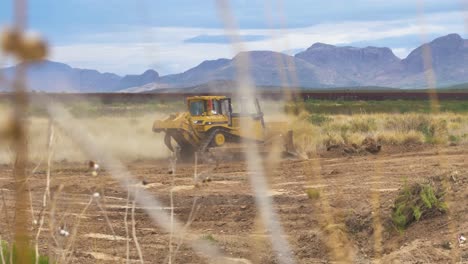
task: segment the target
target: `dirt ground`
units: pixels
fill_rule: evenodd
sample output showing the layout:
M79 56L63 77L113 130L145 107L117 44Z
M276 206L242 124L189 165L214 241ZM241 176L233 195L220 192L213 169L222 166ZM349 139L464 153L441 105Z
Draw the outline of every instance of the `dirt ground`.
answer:
M400 149L384 148L377 154L350 155L340 152L325 152L309 160L284 160L274 168L269 165L268 178L271 196L297 263L327 263L335 261L333 252L341 252L345 246L351 250L353 263L371 263L379 260L383 263L468 263L468 244L460 248L456 237L461 234L468 236L468 149L464 146L442 147L426 147ZM268 238L268 232L260 223L245 165L243 161L200 165L197 169L204 174L205 182L194 185L194 169L192 165L179 164L175 174L170 174L167 160L145 160L126 165L134 176L146 184L140 184L168 207L154 209L169 213L171 184L174 178L174 216L185 224L192 211L193 219L189 230L217 246L226 256L238 259L239 263L276 263ZM60 236L59 225L71 232L80 220L72 255L72 263L114 263L125 262L127 240L124 220L128 193L103 169L96 177L91 174L86 163L53 163L51 188L55 207L54 219L57 230L48 230L48 219L40 239L40 252L47 255L49 250L56 253L74 236ZM438 181L447 186L448 213L414 223L402 234L394 230L389 221L394 198L405 183L421 182ZM168 263L169 234L155 225L138 204L135 212L137 237L146 263ZM13 209L12 165L0 165L0 186L6 207L0 215L0 233L3 239L10 240ZM46 167L41 165L29 179L35 216L39 216L45 185ZM179 251L172 259L172 263L206 263L208 259L198 256L187 244L182 244ZM102 211L96 202L92 202L87 211L79 216L95 191L101 193ZM130 261L138 262L138 254L130 234ZM309 198L306 193L308 189L318 190L319 198ZM330 225L339 233L338 242L330 237ZM107 221L107 217L115 233L114 237ZM59 193L59 185L64 185Z

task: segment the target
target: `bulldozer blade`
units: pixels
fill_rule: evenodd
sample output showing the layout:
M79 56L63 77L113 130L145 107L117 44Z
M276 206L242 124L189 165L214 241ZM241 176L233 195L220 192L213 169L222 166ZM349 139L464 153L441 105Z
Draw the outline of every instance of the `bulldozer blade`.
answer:
M165 145L166 145L171 152L174 152L174 149L171 143L171 135L167 133L166 134L164 140Z

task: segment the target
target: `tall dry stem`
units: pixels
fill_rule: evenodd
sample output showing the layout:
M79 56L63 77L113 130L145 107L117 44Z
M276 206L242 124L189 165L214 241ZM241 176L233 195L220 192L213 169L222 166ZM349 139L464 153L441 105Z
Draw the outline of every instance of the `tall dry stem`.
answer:
M49 125L47 143L47 166L46 185L43 196L43 200L42 207L41 211L39 215L39 222L37 223L39 226L35 238L35 255L36 253L35 263L38 264L39 262L39 238L42 231L43 224L47 206L50 199L50 185L51 167L51 163L53 152L54 132L53 125L51 120L49 120ZM31 210L32 208L32 200L31 202ZM30 196L31 198L31 192L29 192Z
M124 221L126 236L126 262L127 264L131 261L129 261L130 249L130 242L128 224L128 212L130 197L130 192L128 188L127 189L127 197L125 205L125 212Z
M78 230L80 226L81 220L89 207L92 203L93 202L93 198L92 195L90 199L81 212L77 217L77 220L74 226L70 236L69 241L65 248L62 255L61 260L59 263L69 263L71 260L73 251L72 250L77 237Z
M53 121L49 119L48 132L48 139L47 144L48 148L47 155L47 163L46 188L43 197L43 207L46 207L47 203L47 200L50 199L50 192L51 168L51 164L53 153L52 144L53 146L54 136L54 127L52 122Z
M194 198L191 210L188 218L186 223L183 228L181 232L181 236L180 236L178 241L177 242L177 246L174 252L173 256L173 260L175 263L176 256L183 242L184 238L185 235L187 231L194 219L194 217L196 213L200 207L200 205L199 204L197 208L196 205L197 201L197 197L194 197Z
M15 206L14 243L19 253L17 261L21 264L26 263L31 260L31 254L29 250L30 233L29 228L30 223L28 215L29 204L27 189L27 177L26 168L28 161L27 128L26 127L26 113L28 101L25 84L26 67L26 63L24 62L18 65L13 84L13 89L14 93L13 97L14 105L12 129L13 133L13 149L15 153L15 157L13 175L15 182ZM26 28L27 7L26 0L16 0L14 3L14 12L15 30L21 32Z
M31 258L28 248L30 239L29 228L30 223L28 213L29 204L27 182L27 174L26 170L27 162L27 150L28 152L26 127L25 123L27 104L27 97L23 79L26 70L24 65L19 65L17 74L14 87L15 87L14 100L14 115L12 127L14 132L13 143L13 147L15 154L15 159L13 172L13 176L15 180L15 223L14 227L15 235L14 243L18 251L23 253L18 255L18 263L27 263Z
M144 264L143 256L140 245L138 241L137 235L136 232L135 212L135 206L136 204L135 199L132 203L131 218L132 231L132 235L139 257L140 262L143 264Z
M171 207L170 218L171 224L170 224L169 245L169 259L167 263L172 264L172 254L173 250L172 244L174 228L174 202L173 195L175 182L176 166L177 159L175 154L173 152L173 156L171 159L171 177L170 200L170 209Z
M249 172L249 181L254 192L256 204L263 222L266 228L271 231L270 240L277 258L280 263L295 263L290 246L286 238L286 235L282 227L279 219L273 206L273 202L268 195L268 184L266 180L265 173L262 160L258 152L258 148L256 144L250 144L248 148L244 148ZM250 64L248 54L242 53L244 50L238 28L228 0L217 0L219 14L224 25L227 34L230 38L234 52L238 54L236 62L237 77L238 85L236 95L238 101L243 100L250 105L254 104L255 93L250 75ZM245 118L240 118L241 132L247 135L253 130L253 122Z

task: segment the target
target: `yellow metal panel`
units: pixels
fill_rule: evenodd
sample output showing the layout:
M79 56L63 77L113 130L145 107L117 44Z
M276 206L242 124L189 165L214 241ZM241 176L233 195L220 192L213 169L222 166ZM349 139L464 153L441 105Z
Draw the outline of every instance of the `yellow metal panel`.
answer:
M242 116L240 117L235 117L232 119L233 123L232 127L236 128L233 130L233 134L250 139L256 140L259 141L263 141L264 139L264 129L259 118L257 120L250 116ZM241 124L245 126L246 128L244 132L241 128L240 129Z
M187 97L187 101L196 100L218 100L225 99L228 97L224 96L194 96L190 97Z

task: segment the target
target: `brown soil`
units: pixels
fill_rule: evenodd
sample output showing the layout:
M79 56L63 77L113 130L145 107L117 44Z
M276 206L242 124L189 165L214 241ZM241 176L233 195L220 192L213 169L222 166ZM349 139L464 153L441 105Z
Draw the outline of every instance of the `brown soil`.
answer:
M351 250L352 261L356 263L369 263L380 259L385 263L443 263L468 261L468 245L459 248L457 237L460 233L468 235L468 151L465 146L439 148L433 147L412 148L408 150L383 147L378 154L349 155L328 152L308 160L285 160L267 173L274 203L298 263L326 263L332 261L341 250L332 247L344 246ZM141 161L127 165L132 174L145 184L141 185L168 207L158 209L169 212L169 195L173 176L175 180L174 196L175 216L183 222L187 221L195 199L196 203L193 222L190 226L191 231L217 245L227 257L242 259L240 263L276 263L268 238L269 233L261 228L244 162L227 162L214 165L206 164L198 167L199 172L208 171L204 177L205 181L194 186L192 166L185 164L179 165L175 174L169 172L167 161ZM106 222L105 215L94 202L82 217L73 254L73 263L125 262L127 241L124 223L125 208L127 192L103 170L96 176L92 176L86 163L63 163L53 165L51 186L56 202L55 219L57 225L72 230L81 212L94 192L99 192L107 215L116 234L115 240ZM414 223L403 233L396 232L389 220L394 199L404 183L424 182L429 180L442 182L447 188L448 213ZM154 224L141 208L136 207L137 233L145 261L149 263L167 263L169 234L163 231ZM8 226L13 220L13 187L11 166L0 165L0 185L8 210L3 209L0 218L0 233L3 239L10 240L12 228ZM36 217L40 208L45 184L46 168L42 165L29 180ZM58 242L50 241L50 232L46 229L41 237L40 248L42 254L48 254L48 241L55 252L71 237L61 237L56 230L51 230ZM199 256L187 245L182 245L173 263L205 263L206 259ZM305 191L312 188L320 191L319 199L309 199ZM129 257L135 262L139 258L132 240ZM59 185L63 185L62 192L58 193ZM334 226L339 232L329 231ZM381 234L381 244L377 243Z

